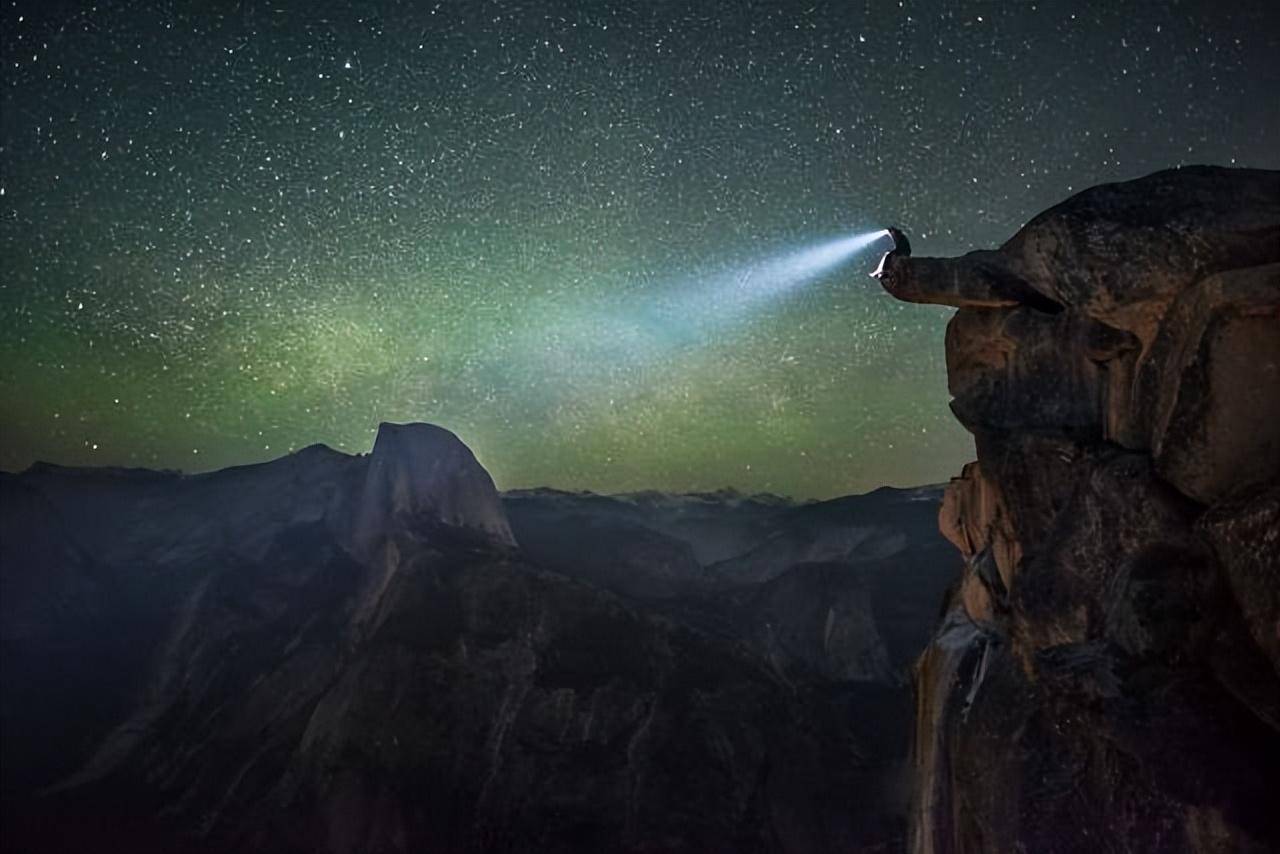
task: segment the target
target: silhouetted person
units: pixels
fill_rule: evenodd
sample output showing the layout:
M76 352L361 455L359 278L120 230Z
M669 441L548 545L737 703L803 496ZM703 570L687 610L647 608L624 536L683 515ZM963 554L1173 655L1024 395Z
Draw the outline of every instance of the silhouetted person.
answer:
M901 255L908 258L911 254L911 248L910 243L905 233L895 226L890 226L887 230L889 235L894 243L894 248L890 253Z

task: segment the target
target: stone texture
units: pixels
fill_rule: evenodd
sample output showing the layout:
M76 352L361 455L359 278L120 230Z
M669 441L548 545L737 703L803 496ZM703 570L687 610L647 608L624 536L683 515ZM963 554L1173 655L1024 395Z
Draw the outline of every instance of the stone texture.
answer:
M1274 483L1268 488L1251 491L1216 506L1199 520L1198 527L1213 548L1225 572L1228 584L1246 622L1250 634L1280 675L1280 490Z
M967 562L945 605L945 617L916 667L917 713L912 848L915 852L1260 851L1280 848L1280 820L1271 804L1280 785L1280 578L1280 173L1195 167L1087 190L1034 219L999 250L952 259L886 258L881 281L901 299L958 306L947 332L947 366L955 416L974 434L978 458L951 482L941 508L940 528Z
M1149 422L1141 432L1150 436L1150 445L1162 476L1186 494L1209 504L1239 489L1276 480L1280 470L1280 263L1214 275L1186 289L1172 302L1148 359L1141 363L1135 402Z

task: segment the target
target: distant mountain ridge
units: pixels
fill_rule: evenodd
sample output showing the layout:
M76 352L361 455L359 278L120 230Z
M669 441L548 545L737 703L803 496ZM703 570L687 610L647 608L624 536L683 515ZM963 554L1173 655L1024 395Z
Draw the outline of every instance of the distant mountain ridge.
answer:
M947 543L937 531L937 513L943 487L882 488L867 494L822 501L797 502L772 496L765 502L731 491L682 495L653 492L608 495L550 490L516 490L502 498L523 551L540 564L676 615L681 619L755 648L780 674L799 666L821 672L825 678L900 682L919 648L921 627L932 624L939 600L957 569Z
M6 849L48 851L93 849L104 837L129 850L364 851L426 846L445 851L834 851L899 844L905 831L902 775L909 705L894 637L908 622L921 645L931 620L893 614L880 587L901 575L920 600L935 600L955 568L907 550L887 561L807 563L803 550L775 549L769 582L721 582L707 567L828 519L839 526L901 496L890 491L838 508L724 491L679 497L650 492L611 497L530 489L501 495L458 437L431 425L383 425L370 455L349 455L316 445L267 463L201 474L40 466L0 477L0 782ZM885 508L877 525L903 524Z
M323 520L350 548L365 548L395 524L394 516L473 530L514 545L491 478L460 439L442 428L424 424L400 425L382 424L370 455L347 455L317 443L272 461L198 474L111 468L76 468L37 463L17 477L61 503L91 546L106 546L99 534L119 546L121 532L129 531L129 541L145 549L149 537L193 536L198 526L218 525L218 530L203 531L211 538L221 534L232 549L260 541L281 524ZM182 520L187 528L165 531L157 527L160 521Z

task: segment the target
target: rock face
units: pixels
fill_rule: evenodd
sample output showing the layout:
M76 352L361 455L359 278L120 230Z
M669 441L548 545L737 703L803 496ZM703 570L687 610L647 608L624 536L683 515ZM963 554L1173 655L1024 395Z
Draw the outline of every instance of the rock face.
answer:
M492 480L467 447L450 431L428 424L382 424L369 459L363 486L351 515L355 521L352 537L354 547L363 553L374 547L391 532L416 518L427 517L453 527L465 528L482 533L495 541L514 546L515 542Z
M917 664L916 786L911 845L916 852L1038 851L1262 851L1280 848L1280 817L1273 805L1280 783L1280 411L1280 172L1196 167L1087 190L1034 219L1000 249L949 260L887 256L880 275L886 290L902 299L957 306L945 340L955 416L975 435L978 459L947 487L939 524L967 561L932 643Z
M897 851L905 837L905 765L910 704L902 648L924 644L936 601L957 560L935 530L895 551L813 551L809 544L840 541L823 530L877 530L876 542L902 541L937 513L938 490L890 491L801 507L773 497L635 495L614 498L536 491L500 498L487 474L457 437L428 425L383 425L370 456L347 456L318 445L269 463L200 475L40 466L0 478L0 801L4 851L117 850L143 851L513 851L776 852ZM713 580L704 562L765 547L752 561L762 580Z

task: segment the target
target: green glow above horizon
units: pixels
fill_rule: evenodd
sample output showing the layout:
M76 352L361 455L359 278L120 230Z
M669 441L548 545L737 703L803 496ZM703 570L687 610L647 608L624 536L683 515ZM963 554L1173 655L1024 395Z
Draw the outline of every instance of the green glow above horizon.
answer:
M1253 3L1202 18L1188 12L1101 10L1086 19L972 3L850 10L839 4L713 3L711 7L578 3L351 7L327 0L191 14L171 4L79 11L21 2L0 11L0 189L0 469L21 469L33 461L203 469L263 460L318 441L355 454L369 450L378 422L420 420L447 426L471 445L502 487L770 491L811 498L946 479L974 452L948 410L942 339L949 310L895 303L866 274L877 259L864 255L730 318L706 294L717 272L895 221L907 227L918 254L951 254L1001 243L1032 215L1082 187L1192 161L1280 166L1276 116L1261 110L1271 86L1255 69L1279 48Z

